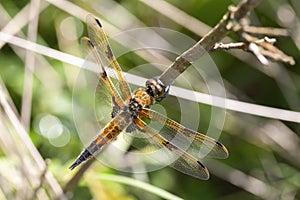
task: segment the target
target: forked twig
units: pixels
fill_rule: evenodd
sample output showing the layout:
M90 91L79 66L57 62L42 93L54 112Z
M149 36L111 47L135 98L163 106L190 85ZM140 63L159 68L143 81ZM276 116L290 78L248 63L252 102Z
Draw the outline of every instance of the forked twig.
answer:
M248 26L244 26L243 29L244 31L248 33L257 34L273 36L289 36L289 32L285 29L281 28L265 27Z
M272 39L268 40L267 37L261 39L251 36L251 40L245 39L245 35L250 37L249 33L274 35L279 36L285 36L289 33L284 29L249 26L247 18L249 12L259 4L261 0L247 0L242 2L236 7L230 6L227 13L223 17L221 21L208 33L198 42L192 47L179 56L162 74L159 78L162 83L169 85L195 61L201 57L205 53L210 50L225 49L227 50L237 48L249 51L255 55L263 64L268 64L267 57L277 61L282 61L293 65L295 62L293 58L285 54L273 45L275 41ZM242 42L226 44L218 43L230 32L237 32L243 40Z
M48 166L50 161L51 160L47 159L45 161L45 167L40 176L39 182L38 186L34 189L32 196L33 197L29 198L33 200L36 199L38 191L41 189L45 181L45 177L48 170Z
M232 31L232 28L234 24L244 17L254 8L259 4L261 0L246 0L248 1L243 1L234 9L231 7L229 7L229 11L225 14L219 23L208 33L198 42L192 47L186 51L175 60L162 74L159 78L161 82L167 85L171 85L176 78L189 67L192 63L200 58L204 54L208 51L212 49L216 43L220 42L228 33Z
M75 186L76 186L80 179L88 168L92 165L95 160L95 158L91 158L90 160L86 161L86 163L80 167L78 171L76 173L67 183L63 189L64 194L65 193Z
M293 65L295 64L293 57L288 56L283 52L273 45L274 42L268 38L260 39L251 35L247 33L243 33L242 36L245 41L250 44L253 43L255 43L259 48L259 55L266 57L268 57L276 61L282 61L290 64Z

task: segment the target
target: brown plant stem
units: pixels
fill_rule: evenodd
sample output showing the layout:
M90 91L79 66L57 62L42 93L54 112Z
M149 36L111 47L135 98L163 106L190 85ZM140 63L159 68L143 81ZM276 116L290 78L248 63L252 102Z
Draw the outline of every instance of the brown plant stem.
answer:
M159 78L162 83L166 85L171 85L177 77L189 67L192 63L198 59L205 53L214 47L216 43L221 41L230 31L231 27L229 27L237 21L244 17L255 7L259 4L261 0L247 0L241 2L238 7L234 9L230 8L228 12L224 15L220 22L208 33L198 42L192 47L186 51L175 60L162 74Z

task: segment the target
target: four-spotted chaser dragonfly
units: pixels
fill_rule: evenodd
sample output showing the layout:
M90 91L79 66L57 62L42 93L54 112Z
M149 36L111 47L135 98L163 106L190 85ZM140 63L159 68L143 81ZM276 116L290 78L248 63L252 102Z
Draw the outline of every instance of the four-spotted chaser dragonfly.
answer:
M139 131L149 136L148 141L157 148L166 150L169 155L174 155L177 159L170 165L174 168L182 172L201 179L209 179L209 173L207 169L198 159L200 157L198 153L201 147L209 150L208 155L219 158L228 158L228 152L224 145L212 138L187 128L173 120L149 108L157 101L160 101L166 97L168 93L169 87L164 85L158 78L149 79L143 87L136 90L132 93L128 84L124 78L120 67L114 56L105 33L99 20L92 15L88 15L87 20L89 38L83 38L93 56L100 68L100 78L105 84L111 93L113 105L111 121L102 129L96 138L92 141L88 147L84 149L77 159L70 167L71 170L83 162L95 156L111 141L115 138L122 132L128 132ZM118 82L118 86L120 91L119 93L111 79L108 75L99 54L104 56L110 64L108 65L115 71ZM193 139L187 149L174 144L169 139L175 136L189 141ZM169 131L158 131L154 129L145 122L150 120L160 123Z

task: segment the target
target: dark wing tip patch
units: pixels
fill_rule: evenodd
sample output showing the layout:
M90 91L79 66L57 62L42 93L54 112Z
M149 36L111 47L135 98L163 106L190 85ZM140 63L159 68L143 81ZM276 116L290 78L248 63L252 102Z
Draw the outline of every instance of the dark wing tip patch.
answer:
M201 167L206 169L206 167L199 161L197 161L197 162Z
M90 45L94 48L95 47L92 41L88 38L87 40Z
M216 141L216 144L221 147L223 147L223 143L222 145L219 141Z
M229 155L229 153L227 149L223 144L218 141L215 141L216 144L221 148L222 148L222 149L224 152L224 157L221 158L227 158Z
M102 27L102 25L99 19L95 18L96 23L100 26L99 27L103 28Z
M210 176L209 173L208 169L199 161L197 159L197 163L199 164L206 175L205 177L203 176L202 175L201 179L206 180L208 180Z

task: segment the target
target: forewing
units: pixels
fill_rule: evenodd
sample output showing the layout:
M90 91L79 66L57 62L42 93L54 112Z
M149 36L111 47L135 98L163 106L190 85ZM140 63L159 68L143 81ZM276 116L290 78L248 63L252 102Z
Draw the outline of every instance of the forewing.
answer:
M99 85L101 88L101 83L105 85L109 90L109 92L114 100L114 103L116 103L118 107L123 107L124 103L122 99L107 73L99 53L98 50L94 44L89 38L85 37L81 39L81 41L82 45L89 54L86 61L85 65L87 65L86 68L94 68L89 66L97 65L97 69L99 70Z
M108 40L100 22L97 18L90 14L89 16L88 14L86 21L87 21L89 37L92 42L96 47L99 55L104 55L102 56L106 59L102 61L104 62L104 64L108 66L113 69L115 69L113 71L116 75L118 79L118 84L125 100L131 96L131 92L129 87L124 77L123 76L121 68L116 60L116 59L109 44Z
M163 129L158 133L163 137L180 147L189 153L197 158L201 158L207 155L207 156L219 158L228 158L228 152L225 146L216 140L212 138L192 130L187 128L173 120L168 118L161 114L153 110L149 109L143 109L140 113L140 117L146 119L151 119L149 120L162 124Z

